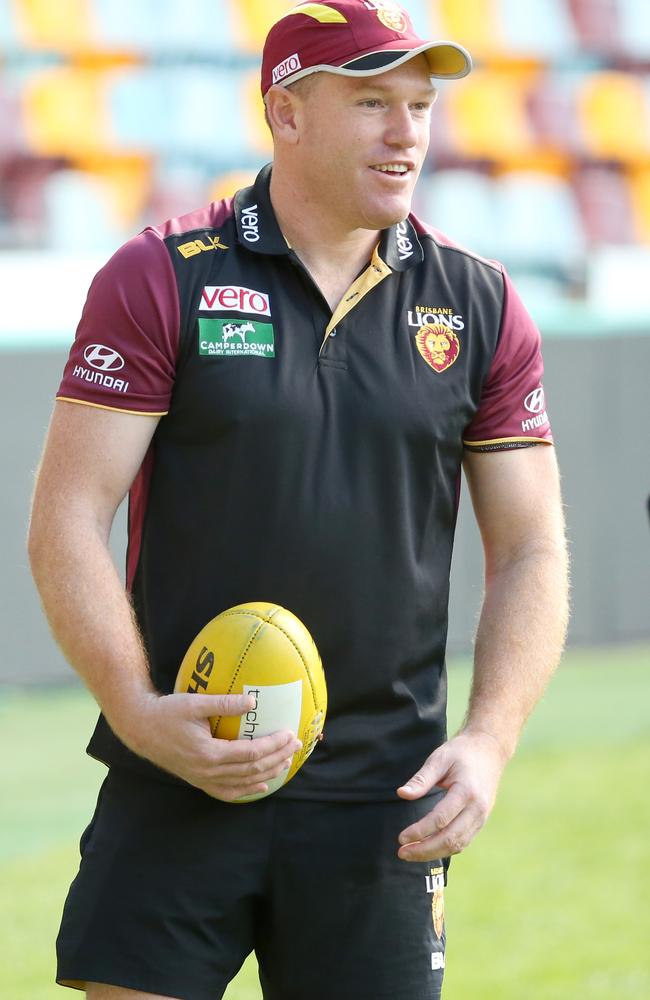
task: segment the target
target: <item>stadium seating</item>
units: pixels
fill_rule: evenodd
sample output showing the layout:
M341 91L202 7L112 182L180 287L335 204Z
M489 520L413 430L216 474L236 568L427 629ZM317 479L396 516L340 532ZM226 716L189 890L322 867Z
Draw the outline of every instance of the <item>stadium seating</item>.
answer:
M595 165L582 168L576 175L575 182L576 197L581 212L586 239L591 246L602 244L628 244L641 237L642 227L634 220L638 210L634 206L631 186L626 175L622 171L611 166Z
M622 49L630 57L646 62L650 61L650 4L645 0L618 0L619 26L619 35Z
M579 212L566 179L542 173L513 171L504 174L495 181L495 213L498 220L499 245L498 254L510 267L554 273L566 272L570 274L581 265L585 252L585 240Z
M422 179L415 207L418 213L436 229L451 237L460 244L484 256L495 257L498 253L497 241L499 228L492 182L487 175L468 169L450 169L437 171Z
M64 251L113 251L121 243L121 231L111 204L110 195L104 183L96 176L64 169L52 175L46 180L44 210L50 237L50 245L52 249Z
M0 0L0 179L0 244L9 245L70 246L110 245L145 225L222 195L235 180L248 180L271 153L270 135L263 119L258 80L260 47L270 24L294 5L292 0L49 0ZM405 0L417 29L426 36L458 39L470 49L477 65L474 74L460 83L442 83L433 121L431 148L417 201L418 212L455 239L488 256L502 255L513 268L557 282L563 273L569 285L589 254L601 247L650 243L650 0Z
M575 54L577 46L576 33L566 5L563 0L499 0L499 13L502 33L505 49L514 56L533 57L545 60L557 60L569 57Z
M438 7L443 37L460 40L471 53L480 59L503 49L503 43L499 31L498 0L439 0Z
M596 158L634 162L650 153L650 116L646 88L641 80L630 74L611 70L588 74L583 79L578 96L578 110L582 134L587 153Z
M567 0L567 7L571 14L578 36L580 45L584 52L604 56L619 54L619 31L618 0Z

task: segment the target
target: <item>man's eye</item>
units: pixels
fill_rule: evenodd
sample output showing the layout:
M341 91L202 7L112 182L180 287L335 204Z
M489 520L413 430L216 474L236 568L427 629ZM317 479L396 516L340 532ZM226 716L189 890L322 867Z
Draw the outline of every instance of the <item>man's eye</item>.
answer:
M375 99L365 99L360 103L364 106L373 108L381 106L379 100Z

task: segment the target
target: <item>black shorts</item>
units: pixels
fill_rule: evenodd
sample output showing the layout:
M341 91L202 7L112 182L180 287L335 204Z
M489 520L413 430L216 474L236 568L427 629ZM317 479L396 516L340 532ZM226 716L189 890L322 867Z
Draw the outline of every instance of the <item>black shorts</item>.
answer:
M243 805L223 804L192 788L149 779L114 769L103 784L93 820L81 839L82 862L66 902L57 947L57 982L82 989L89 980L187 1000L218 1000L250 951L256 951L264 997L270 1000L437 1000L441 995L445 945L443 887L446 867L442 862L408 863L396 858L398 833L432 807L434 801L353 803L300 801L274 797Z

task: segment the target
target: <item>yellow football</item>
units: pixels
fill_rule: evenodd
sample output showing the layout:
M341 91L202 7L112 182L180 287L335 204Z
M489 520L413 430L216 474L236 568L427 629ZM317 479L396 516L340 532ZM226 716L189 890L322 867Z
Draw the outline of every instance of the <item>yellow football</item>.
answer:
M285 729L295 732L303 747L294 756L290 767L277 777L267 781L268 792L236 799L240 802L262 798L274 792L291 780L313 751L322 733L327 707L326 681L319 653L307 628L294 614L279 605L263 602L251 602L225 610L205 625L190 645L181 664L174 691L204 694L249 694L255 698L255 705L247 714L236 717L217 716L210 719L213 737L224 739L253 739Z

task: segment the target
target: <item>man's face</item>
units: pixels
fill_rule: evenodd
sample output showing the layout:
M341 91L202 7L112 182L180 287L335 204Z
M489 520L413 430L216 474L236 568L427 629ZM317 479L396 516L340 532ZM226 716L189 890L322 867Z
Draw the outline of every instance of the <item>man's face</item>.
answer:
M346 77L321 71L304 95L299 140L294 153L299 157L301 173L307 183L310 198L328 210L345 229L383 229L404 219L409 214L414 187L428 149L431 110L435 97L426 58L422 54L397 68L376 76L362 78Z

